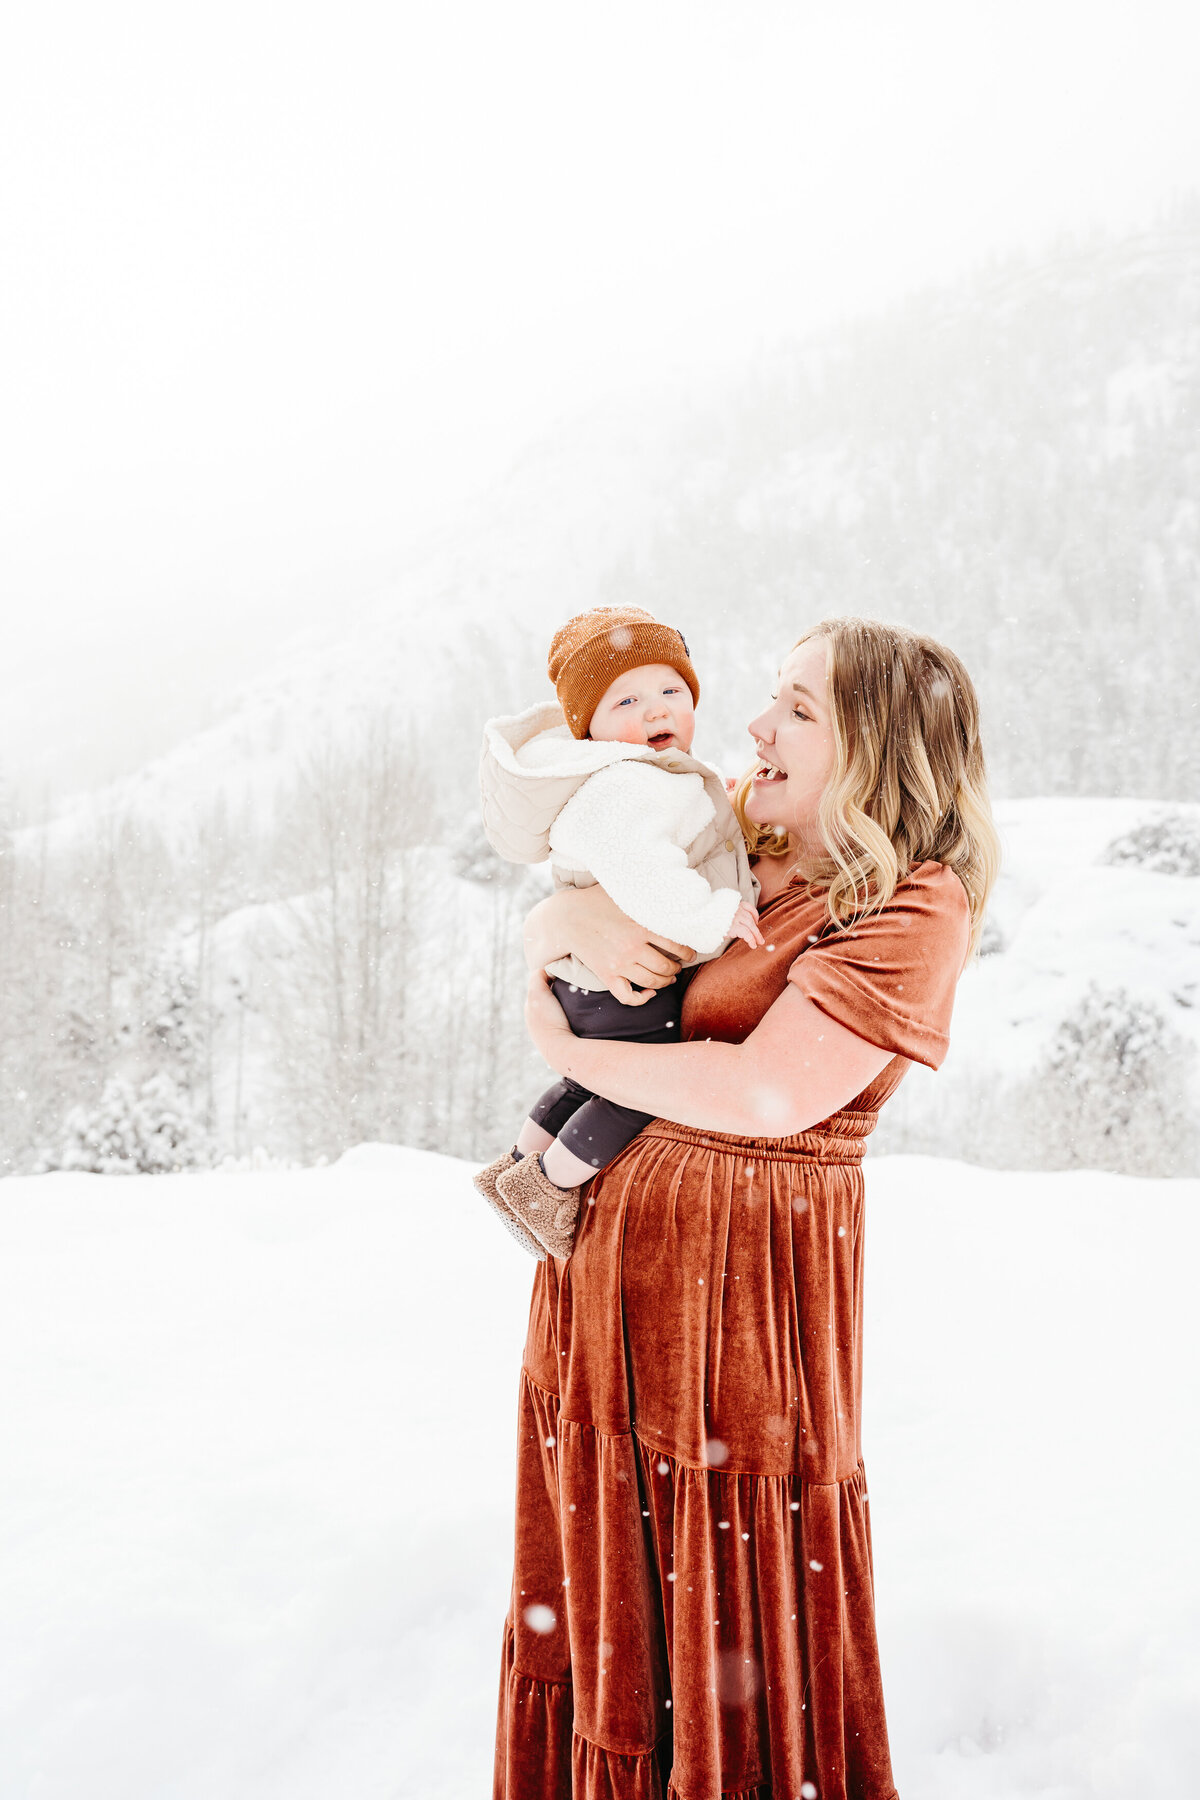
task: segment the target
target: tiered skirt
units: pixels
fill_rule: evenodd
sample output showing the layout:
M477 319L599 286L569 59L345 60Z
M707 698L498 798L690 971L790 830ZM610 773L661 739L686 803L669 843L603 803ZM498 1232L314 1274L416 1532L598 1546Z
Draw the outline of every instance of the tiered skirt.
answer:
M795 1139L751 1141L653 1122L593 1186L570 1262L538 1265L521 1383L514 1585L503 1645L494 1800L890 1800L894 1797L875 1636L868 1498L859 1442L863 1209L861 1154L874 1115L842 1114Z

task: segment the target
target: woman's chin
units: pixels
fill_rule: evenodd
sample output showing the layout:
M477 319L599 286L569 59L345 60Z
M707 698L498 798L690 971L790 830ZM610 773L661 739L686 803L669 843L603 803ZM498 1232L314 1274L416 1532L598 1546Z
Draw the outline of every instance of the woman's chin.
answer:
M785 831L790 830L790 821L778 815L785 809L779 806L777 797L768 792L753 788L745 801L743 810L748 821L762 829Z

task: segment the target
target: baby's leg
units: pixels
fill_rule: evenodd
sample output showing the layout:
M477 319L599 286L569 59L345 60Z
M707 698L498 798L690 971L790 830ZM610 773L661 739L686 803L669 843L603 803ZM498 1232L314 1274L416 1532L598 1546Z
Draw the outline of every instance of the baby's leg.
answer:
M526 1117L515 1140L515 1150L521 1157L547 1150L555 1141L554 1137L530 1117Z
M542 1167L550 1180L560 1187L577 1186L594 1177L613 1160L654 1116L594 1096L581 1105L561 1129L555 1141L542 1155Z
M522 1156L546 1151L554 1142L557 1135L583 1104L592 1098L591 1092L565 1078L546 1091L531 1109L516 1139L515 1149Z
M558 1120L534 1110L533 1115L557 1140L541 1152L541 1166L552 1183L568 1189L596 1177L653 1117L600 1098L572 1083L579 1100ZM651 1043L679 1041L684 983L657 992L642 1007L625 1007L608 992L582 992L557 979L552 986L576 1036Z
M576 1156L559 1139L552 1139L548 1146L543 1147L541 1158L542 1167L549 1180L557 1186L565 1189L577 1186L590 1179L597 1173L597 1169Z

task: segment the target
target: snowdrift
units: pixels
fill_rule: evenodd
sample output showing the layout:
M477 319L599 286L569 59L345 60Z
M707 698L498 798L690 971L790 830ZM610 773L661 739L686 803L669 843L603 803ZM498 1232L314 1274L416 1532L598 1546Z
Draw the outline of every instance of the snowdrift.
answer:
M61 1174L0 1185L0 1428L8 1455L0 1537L1 1800L457 1800L485 1794L509 1563L515 1388L532 1265L493 1223L469 1186L467 1166L416 1151L369 1145L318 1171L123 1179ZM869 1163L866 1455L871 1479L881 1634L897 1771L904 1800L1115 1800L1133 1793L1188 1800L1200 1785L1200 1571L1193 1527L1200 1505L1192 1283L1200 1242L1200 1183L1140 1181L1096 1174L1012 1175L910 1157Z

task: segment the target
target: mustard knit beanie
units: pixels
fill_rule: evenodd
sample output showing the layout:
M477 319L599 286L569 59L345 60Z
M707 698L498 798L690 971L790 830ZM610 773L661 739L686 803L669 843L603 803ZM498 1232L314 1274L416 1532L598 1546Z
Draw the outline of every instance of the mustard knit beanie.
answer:
M595 708L610 685L621 673L644 664L666 664L678 670L691 690L694 703L699 701L699 683L682 633L655 620L650 614L637 607L599 607L573 617L553 636L548 662L548 674L556 690L567 723L576 739L586 738Z

